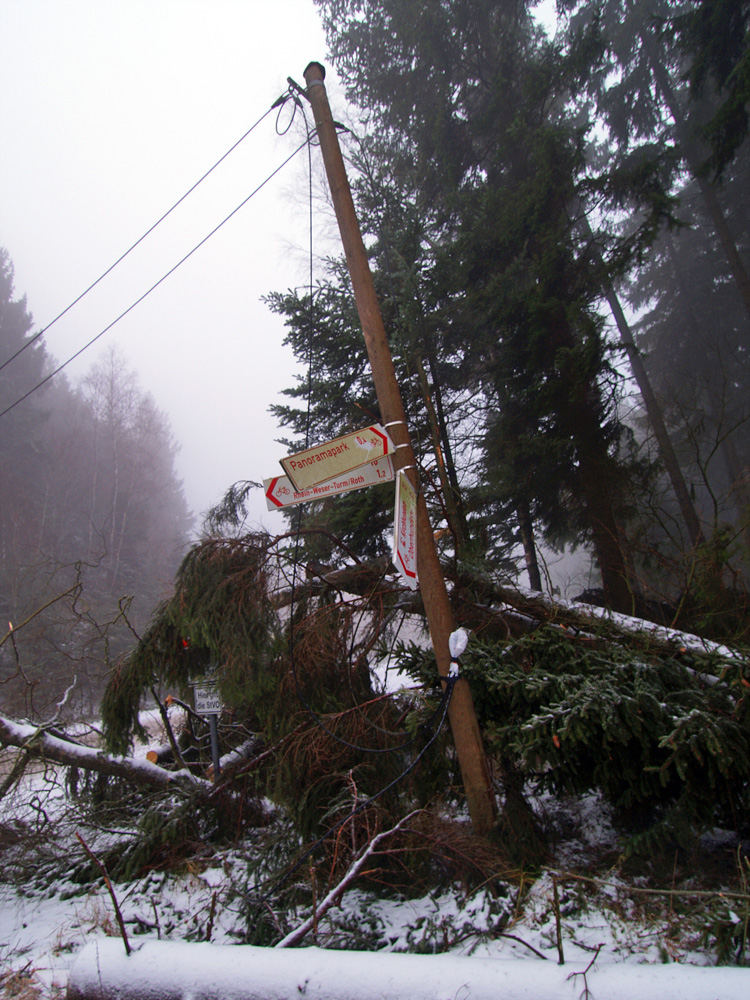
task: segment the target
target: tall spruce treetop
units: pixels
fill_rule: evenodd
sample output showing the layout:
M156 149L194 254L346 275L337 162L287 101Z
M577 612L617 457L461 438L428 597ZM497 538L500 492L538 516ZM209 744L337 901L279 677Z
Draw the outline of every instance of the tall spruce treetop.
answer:
M512 114L511 102L507 100L532 48L540 45L544 34L536 27L525 2L489 3L485 0L457 0L436 4L414 4L406 0L315 0L322 12L332 57L350 100L378 120L379 127L391 132L410 149L419 151L421 185L427 205L439 189L443 196L460 187L491 151L485 144L488 124Z
M713 229L726 260L726 266L750 323L750 269L738 246L738 234L727 218L728 206L720 188L706 172L714 157L714 166L726 165L738 148L745 133L738 107L743 104L741 79L748 61L723 34L731 24L741 25L739 51L745 53L747 16L696 19L699 13L694 0L650 0L649 4L632 0L559 0L558 6L570 13L569 35L573 40L585 36L592 59L590 73L582 75L582 86L589 92L608 131L610 155L671 166L674 183L680 179L679 170L688 170L700 187L702 213ZM728 116L738 129L716 162L717 148L708 146L706 138L718 139L711 129L727 109L727 101L717 106L717 94L696 85L691 96L685 80L694 72L696 81L704 81L711 65L711 78L719 88L738 84ZM695 33L686 27L700 23L702 44L712 53L708 64L695 59Z
M438 334L436 357L458 357L458 370L486 404L483 473L492 492L512 494L552 531L566 523L568 533L593 540L608 596L617 607L629 607L629 589L618 524L622 480L616 455L619 431L611 403L602 395L607 376L600 324L593 309L598 285L587 279L574 224L580 193L576 186L586 168L581 125L566 109L575 71L533 21L527 4L465 0L421 6L393 0L370 4L321 0L331 51L349 95L376 120L379 134L401 143L414 163L410 194L433 225L432 240L421 247L432 327Z
M707 166L720 177L747 137L750 105L750 4L745 0L698 0L683 11L680 4L669 24L689 62L688 78L693 99L700 101L713 91L714 99L710 118L703 127L703 133L711 151Z

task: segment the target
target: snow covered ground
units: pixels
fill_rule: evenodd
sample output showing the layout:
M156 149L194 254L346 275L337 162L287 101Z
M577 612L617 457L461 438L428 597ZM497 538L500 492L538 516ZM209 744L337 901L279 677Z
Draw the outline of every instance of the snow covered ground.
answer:
M472 891L456 886L416 898L390 898L358 886L321 920L315 938L304 943L321 947L263 955L264 975L310 982L307 996L336 997L327 976L340 976L336 962L359 962L356 984L348 977L347 1000L397 995L401 985L410 1000L422 995L414 984L437 982L429 996L484 997L492 981L503 998L579 997L587 985L597 1000L620 996L643 1000L651 996L726 1000L750 997L750 968L712 968L728 938L740 939L750 919L748 899L697 895L690 901L638 892L638 882L625 881L616 857L617 841L603 804L593 796L582 800L540 805L556 812L559 833L553 867L531 882ZM110 896L102 879L82 883L76 874L86 859L77 831L96 852L132 836L132 826L93 821L69 805L58 769L38 770L1 804L0 829L0 996L22 999L63 997L75 962L79 970L125 954ZM122 967L133 975L140 961L174 990L184 978L195 986L227 963L226 948L247 940L248 893L253 846L245 843L223 853L200 852L177 871L152 871L114 888L135 956ZM254 995L242 978L260 967L257 953L243 973L243 955L257 952L248 948L231 953L236 987L246 1000ZM423 958L422 973L397 962L386 991L384 955L408 951ZM572 873L590 869L593 857L610 859L610 870L597 866L597 883L573 878ZM234 994L226 984L214 995L229 1000ZM488 961L496 971L501 980L488 979ZM302 902L296 915L300 921L309 913ZM265 996L287 996L279 986ZM373 967L373 952L382 961Z

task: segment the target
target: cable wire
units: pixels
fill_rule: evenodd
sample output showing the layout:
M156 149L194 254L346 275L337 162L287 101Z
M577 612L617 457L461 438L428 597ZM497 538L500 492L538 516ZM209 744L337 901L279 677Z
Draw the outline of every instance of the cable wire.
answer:
M309 143L306 139L219 223L186 254L141 295L104 328L64 362L38 382L29 390L0 412L0 419L42 387L63 370L110 330L153 292L229 221L242 208Z
M15 360L19 355L38 340L88 294L123 261L219 166L265 119L274 109L281 106L291 95L288 90L267 109L199 179L126 250L64 309L53 318L49 323L30 338L11 356L0 365L0 371Z

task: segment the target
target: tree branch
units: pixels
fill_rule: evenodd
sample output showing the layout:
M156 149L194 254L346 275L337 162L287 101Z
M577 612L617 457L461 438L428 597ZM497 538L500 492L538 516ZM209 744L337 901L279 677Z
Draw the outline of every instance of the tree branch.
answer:
M28 754L53 761L68 766L73 766L112 776L123 777L135 783L162 789L184 787L209 796L212 790L211 783L184 771L167 771L145 760L110 755L101 750L65 740L48 732L44 728L16 722L0 715L0 744L24 749Z
M360 855L349 868L341 880L334 886L317 906L313 908L313 913L294 930L289 933L276 944L276 948L290 947L300 943L311 929L318 924L321 918L332 906L336 904L348 887L356 878L363 868L366 862L376 851L377 846L384 840L398 831L405 823L416 815L421 810L415 810L404 817L393 827L375 836Z

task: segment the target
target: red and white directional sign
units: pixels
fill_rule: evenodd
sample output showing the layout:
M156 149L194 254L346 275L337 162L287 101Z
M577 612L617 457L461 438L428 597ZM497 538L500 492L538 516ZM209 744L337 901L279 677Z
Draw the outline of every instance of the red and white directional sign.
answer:
M399 471L396 478L396 493L394 527L393 562L403 580L410 589L416 590L418 585L417 566L417 494L405 472Z
M376 424L304 450L281 459L282 467L297 491L303 491L313 486L323 483L393 452L395 447L382 425Z
M391 456L387 455L340 476L315 485L303 490L296 490L288 476L278 476L264 480L264 489L268 509L273 510L308 501L322 499L330 495L347 492L393 480L394 472Z

